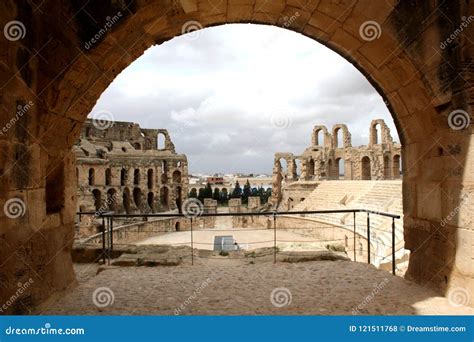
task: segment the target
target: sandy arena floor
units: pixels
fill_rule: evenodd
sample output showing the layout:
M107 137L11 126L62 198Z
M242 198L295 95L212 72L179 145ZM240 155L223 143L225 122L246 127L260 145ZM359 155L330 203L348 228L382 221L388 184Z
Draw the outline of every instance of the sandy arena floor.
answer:
M95 275L98 265L84 264L75 266L79 285L55 300L49 300L36 314L59 314L94 315L101 314L124 315L241 315L267 314L272 315L325 315L376 314L407 315L416 314L430 315L445 314L474 314L474 308L459 307L430 290L365 264L346 261L317 261L293 264L280 262L276 264L266 261L256 261L252 264L247 260L219 259L197 259L195 266L185 265L166 267L110 267Z

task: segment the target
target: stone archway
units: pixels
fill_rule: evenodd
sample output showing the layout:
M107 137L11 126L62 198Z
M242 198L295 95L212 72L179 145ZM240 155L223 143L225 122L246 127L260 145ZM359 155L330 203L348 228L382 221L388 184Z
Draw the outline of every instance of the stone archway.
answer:
M460 26L461 18L473 12L474 4L462 1L418 4L402 1L343 1L336 3L330 0L222 1L218 3L198 0L131 2L125 8L122 2L90 2L86 1L60 2L45 0L36 9L26 0L8 0L0 4L0 22L2 26L13 20L24 22L25 36L21 39L1 39L0 69L2 94L0 143L3 153L0 157L0 204L13 197L25 202L26 214L15 220L1 216L0 235L9 243L0 242L5 248L0 249L1 271L5 276L0 294L0 302L4 302L16 289L20 274L40 279L30 301L35 304L74 282L71 258L75 204L74 157L70 151L86 118L99 96L119 73L153 44L159 44L185 32L187 22L196 21L203 27L228 23L247 22L276 25L301 33L333 49L355 65L383 96L393 116L403 147L404 230L406 247L411 250L408 278L445 290L458 286L474 289L473 248L473 224L469 220L469 208L462 204L462 198L472 195L474 167L472 161L472 127L458 131L448 124L448 115L458 109L468 113L472 108L472 86L462 80L472 79L473 68L465 67L472 58L473 47L470 40L462 39L446 48L436 46ZM44 198L45 179L60 164L62 194L56 206L60 212L47 212ZM21 261L11 257L14 251L27 243L37 247L26 251ZM446 224L441 224L444 218L456 209L457 214ZM473 34L471 25L460 36ZM47 260L46 266L38 264L39 260ZM58 17L67 24L58 26ZM369 24L376 36L370 36ZM297 18L289 23L286 18L293 17Z

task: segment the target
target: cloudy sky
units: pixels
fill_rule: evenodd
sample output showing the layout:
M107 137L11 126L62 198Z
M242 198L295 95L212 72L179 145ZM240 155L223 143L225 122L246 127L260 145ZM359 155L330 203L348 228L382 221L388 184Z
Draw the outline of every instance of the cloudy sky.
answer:
M302 35L276 27L246 24L235 24L210 28L175 38L159 46L152 47L120 74L102 95L89 116L93 117L101 111L109 111L115 120L136 122L145 128L165 128L169 130L177 151L188 156L190 173L271 173L274 152L300 153L310 144L312 127L323 123L330 128L337 123L346 123L352 133L353 147L368 143L368 127L371 119L382 118L388 123L395 141L399 141L392 118L381 97L358 70L333 51Z

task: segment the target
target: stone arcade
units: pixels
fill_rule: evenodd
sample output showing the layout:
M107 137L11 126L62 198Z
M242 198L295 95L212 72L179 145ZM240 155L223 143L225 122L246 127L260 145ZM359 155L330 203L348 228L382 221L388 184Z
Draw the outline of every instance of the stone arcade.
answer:
M279 205L287 188L304 187L306 191L312 191L318 184L311 181L330 180L338 180L342 178L346 180L384 180L399 179L401 175L401 146L393 141L389 128L381 119L371 121L369 134L370 140L367 146L352 147L351 135L346 125L342 124L333 125L332 135L325 126L315 126L312 133L311 144L301 155L296 156L291 153L276 153L274 162L273 175L273 186L272 201L274 205ZM283 162L287 167L282 167Z
M163 129L141 129L138 124L127 122L117 122L88 120L85 124L79 140L73 148L76 155L76 174L78 181L78 196L77 203L79 211L103 211L110 210L121 213L150 213L178 209L187 196L188 172L186 155L176 154L174 146L167 131ZM163 146L158 146L159 135L163 135Z
M472 24L462 30L455 41L440 47L447 38L460 27L463 19L474 14L474 2L457 0L440 2L423 1L243 0L209 1L205 0L95 1L46 1L6 0L0 2L0 27L20 21L24 29L9 39L0 36L0 78L1 82L0 111L0 206L6 209L13 199L23 206L19 215L5 215L6 210L0 210L0 303L4 303L18 290L18 285L31 278L34 282L7 311L20 313L75 283L71 254L74 231L75 212L77 208L74 145L90 112L100 96L117 75L150 47L182 34L186 23L197 21L203 27L233 23L253 23L283 26L323 44L354 64L382 95L391 113L401 140L403 161L404 235L405 247L411 251L406 277L421 284L439 289L445 294L459 286L474 294L474 224L472 217L474 198L474 141L471 120L474 98L473 42L474 28ZM368 23L378 24L378 34L373 40L361 34ZM464 115L465 126L449 120L453 114ZM27 114L17 110L27 104L31 104ZM297 12L299 16L289 24L286 20ZM120 18L111 25L108 21L119 14ZM100 38L89 44L100 33Z

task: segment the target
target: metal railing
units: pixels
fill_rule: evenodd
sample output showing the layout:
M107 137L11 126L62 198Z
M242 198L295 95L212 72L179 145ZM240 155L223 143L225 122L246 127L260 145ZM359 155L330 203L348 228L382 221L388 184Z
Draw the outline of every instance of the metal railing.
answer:
M180 218L189 220L190 227L191 262L194 266L194 224L198 218L215 217L234 217L257 216L273 217L273 262L276 263L278 250L277 245L277 218L281 216L300 215L299 218L307 218L307 215L330 214L353 214L353 259L357 262L356 247L356 237L362 235L357 232L357 213L367 213L366 236L361 236L367 239L367 263L371 265L371 230L375 227L371 227L370 214L391 218L391 258L392 273L395 274L396 270L396 238L395 231L396 229L395 220L400 219L400 215L365 209L341 209L339 210L296 211L253 212L221 213L202 213L196 216L189 216L182 213L161 213L139 214L120 214L112 212L77 212L80 223L83 216L94 216L98 219L102 220L102 256L103 262L109 264L113 257L114 247L114 219L137 218ZM254 229L244 228L245 231L258 230L268 230L268 228L260 229ZM317 240L314 242L329 241L336 241L334 238L327 240ZM331 225L335 224L322 221L321 222ZM219 231L219 229L212 229L212 231ZM306 227L300 229L307 229Z

